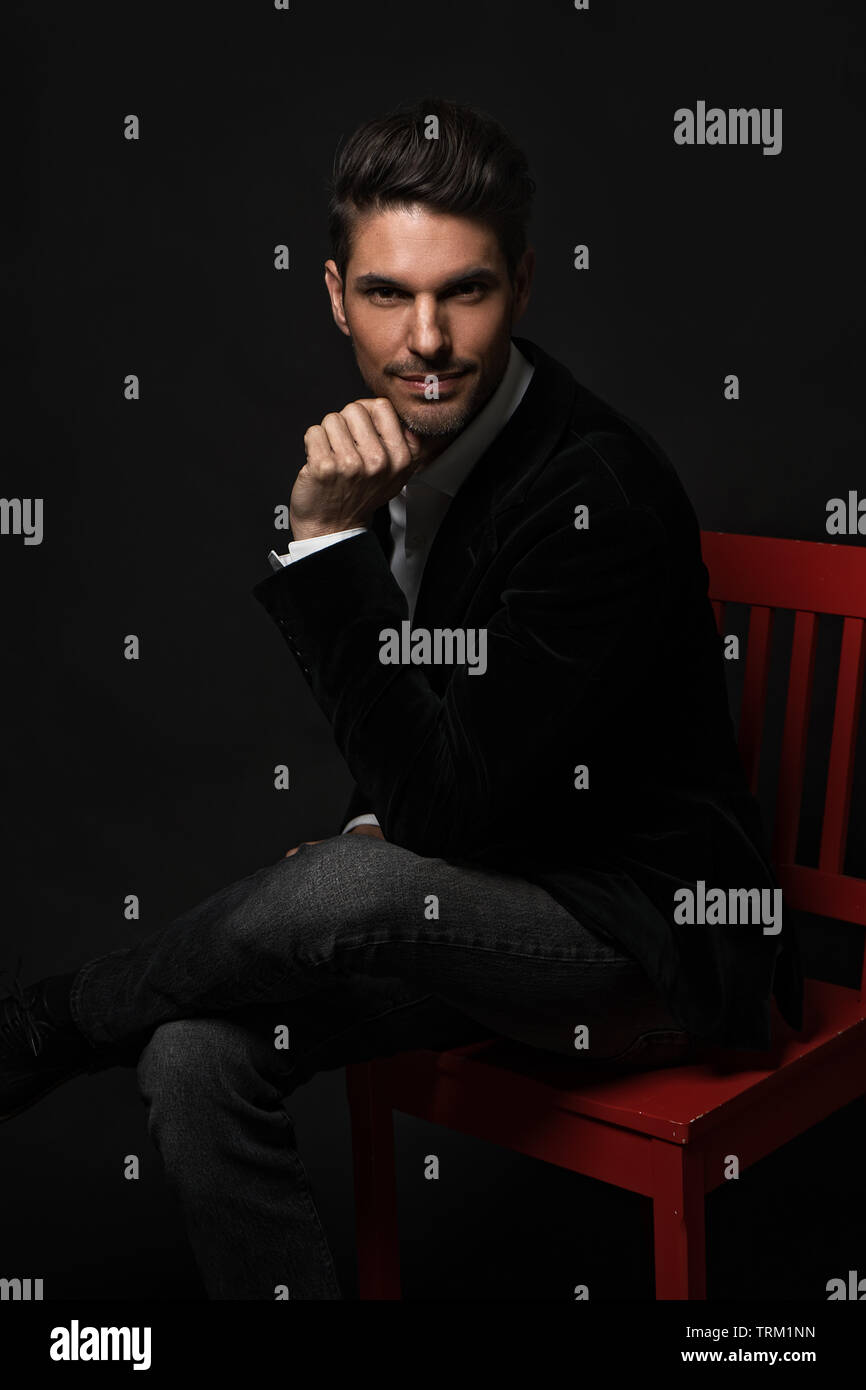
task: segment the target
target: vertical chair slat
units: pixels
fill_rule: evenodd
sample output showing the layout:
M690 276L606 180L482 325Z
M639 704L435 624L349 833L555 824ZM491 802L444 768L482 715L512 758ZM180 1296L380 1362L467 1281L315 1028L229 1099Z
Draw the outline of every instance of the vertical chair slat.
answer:
M752 793L757 792L759 757L762 737L770 652L770 641L775 611L770 608L756 605L751 608L738 744Z
M792 645L777 797L773 857L776 864L796 863L797 839L802 799L806 749L818 627L815 613L801 612L796 613Z
M847 835L858 721L861 703L864 662L864 619L848 617L844 621L824 809L818 868L830 873L842 873Z

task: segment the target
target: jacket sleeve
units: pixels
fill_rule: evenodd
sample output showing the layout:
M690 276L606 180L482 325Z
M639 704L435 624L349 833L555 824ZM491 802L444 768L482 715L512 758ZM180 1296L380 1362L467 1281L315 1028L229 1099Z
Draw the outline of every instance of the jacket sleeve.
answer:
M526 504L532 527L500 593L500 604L487 623L487 669L482 675L456 665L441 698L431 686L423 666L382 664L380 630L399 627L407 615L406 602L374 535L369 532L317 553L261 581L252 591L280 627L333 730L337 744L359 786L365 787L386 839L422 855L467 857L484 851L508 817L524 818L537 801L537 773L541 760L570 758L570 732L591 735L593 726L633 687L649 625L645 619L665 581L667 560L665 532L652 512L623 503L593 511L588 529L575 529L570 497L560 495L540 509Z

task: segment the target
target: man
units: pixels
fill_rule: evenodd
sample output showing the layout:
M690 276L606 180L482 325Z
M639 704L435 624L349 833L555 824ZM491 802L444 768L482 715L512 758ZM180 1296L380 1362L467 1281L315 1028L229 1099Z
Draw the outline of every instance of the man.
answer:
M695 516L673 469L652 440L580 384L538 345L511 334L529 299L534 257L525 237L533 186L523 157L497 123L466 107L430 99L360 128L341 151L335 170L325 279L335 324L350 341L369 393L306 431L306 459L290 494L291 543L253 593L282 630L357 782L339 835L305 844L221 891L141 942L15 992L0 1004L0 1111L11 1116L72 1075L135 1060L152 1136L183 1202L188 1232L211 1298L340 1298L339 1285L281 1101L315 1071L414 1047L446 1048L500 1034L579 1062L661 1064L684 1059L695 1038L734 1048L768 1048L772 992L791 1025L800 1026L801 980L792 933L761 921L685 920L682 893L774 890L757 811L737 759Z

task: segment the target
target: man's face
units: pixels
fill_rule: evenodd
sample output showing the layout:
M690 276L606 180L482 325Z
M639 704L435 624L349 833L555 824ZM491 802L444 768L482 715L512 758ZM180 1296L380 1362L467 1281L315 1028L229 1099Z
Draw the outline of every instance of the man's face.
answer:
M333 261L326 262L326 279L336 324L351 338L359 370L372 395L388 398L402 422L430 444L423 453L440 452L484 406L501 379L509 357L511 329L527 303L533 255L527 250L511 285L505 259L495 232L479 222L416 205L406 209L364 213L356 218L344 284ZM438 395L425 390L425 377L436 376Z

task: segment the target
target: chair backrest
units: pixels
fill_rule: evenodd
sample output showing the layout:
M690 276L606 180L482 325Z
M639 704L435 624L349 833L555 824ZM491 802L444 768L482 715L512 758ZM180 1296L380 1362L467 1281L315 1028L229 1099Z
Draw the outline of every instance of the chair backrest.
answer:
M795 909L866 926L866 881L843 873L847 837L866 648L866 548L705 531L701 534L703 557L709 573L709 594L720 632L724 634L725 604L736 603L749 607L749 625L738 736L739 749L752 791L757 791L774 616L777 609L794 610L794 619L771 854L786 901ZM817 868L796 863L819 615L843 617L842 632ZM860 997L866 996L866 956L864 952Z

